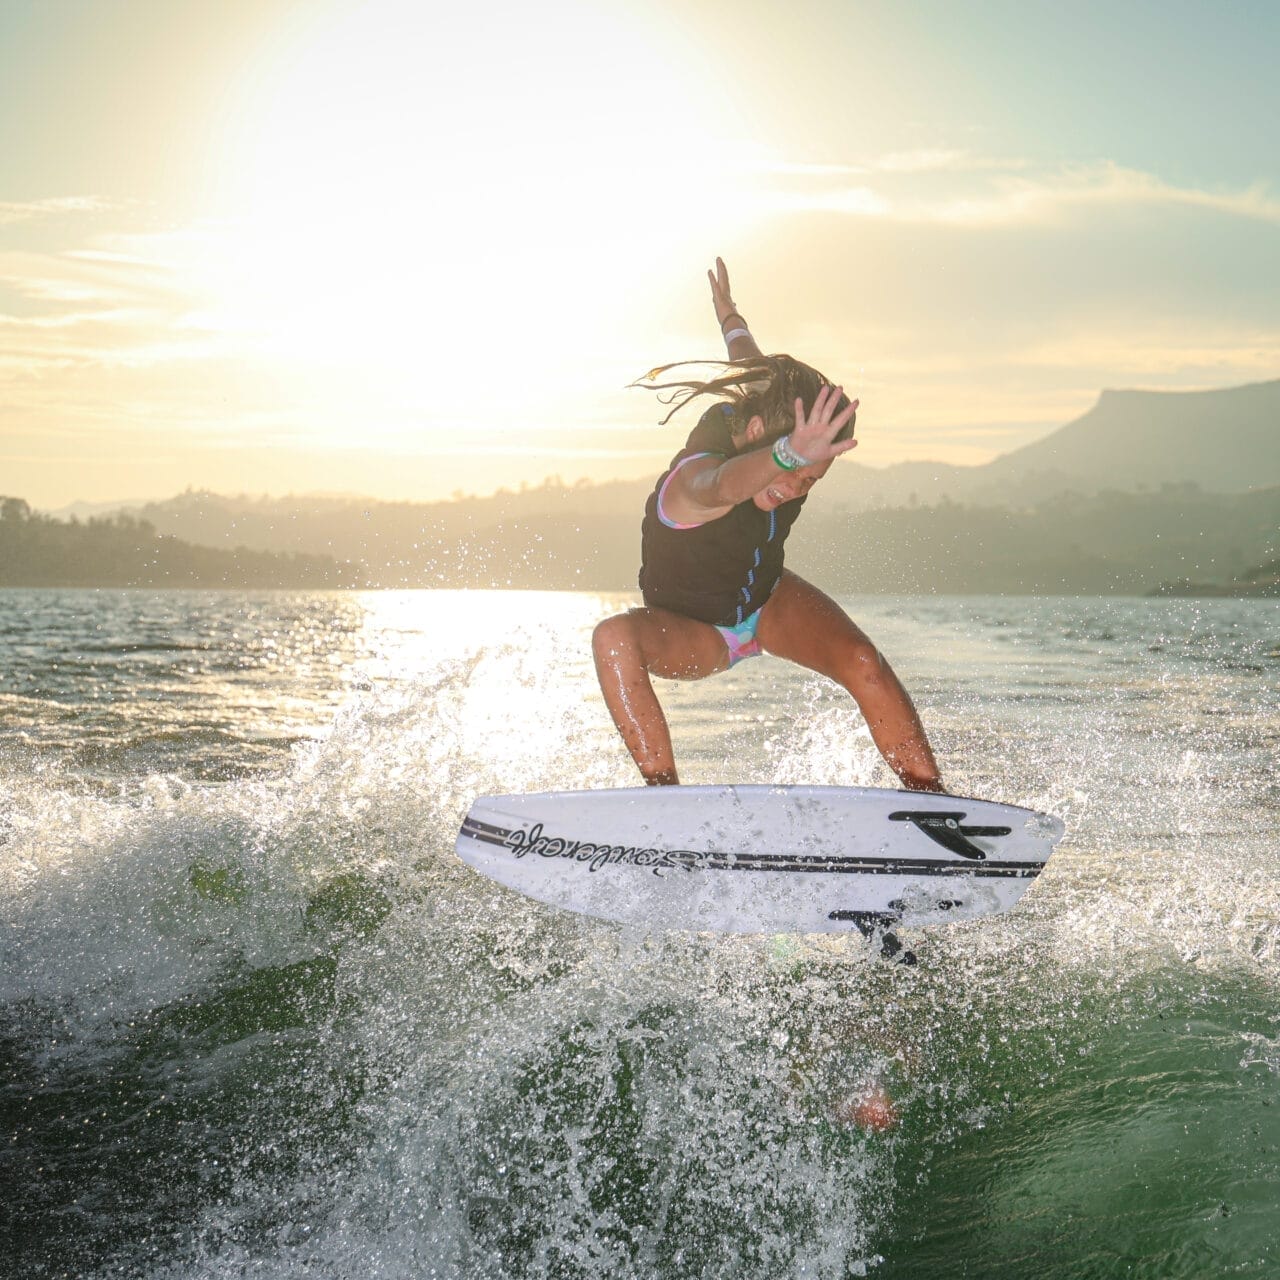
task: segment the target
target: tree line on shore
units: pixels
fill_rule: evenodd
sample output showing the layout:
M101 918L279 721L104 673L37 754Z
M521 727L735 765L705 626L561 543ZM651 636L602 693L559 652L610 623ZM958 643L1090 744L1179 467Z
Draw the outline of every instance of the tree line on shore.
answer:
M0 585L184 586L325 588L352 587L542 588L623 591L636 588L639 514L647 485L565 486L553 482L520 493L427 504L373 502L367 499L231 498L193 491L134 513L63 522L34 513L18 498L0 502ZM839 502L810 504L787 546L790 565L838 593L1145 594L1276 594L1280 587L1280 486L1241 494L1206 494L1193 484L1168 484L1146 493L1059 494L1024 508L950 502L855 511Z
M301 552L277 553L240 547L223 549L195 545L158 531L152 523L125 512L81 521L74 518L63 521L31 510L25 499L0 496L0 586L79 587L317 588L344 588L364 585L358 566L340 563L331 556Z
M867 509L822 490L807 507L788 544L788 564L838 593L1146 594L1172 584L1206 584L1240 593L1261 592L1266 584L1248 574L1280 555L1280 486L1230 494L1206 493L1191 483L1167 484L1142 492L1060 493L1032 502L997 505L938 500ZM140 509L160 527L198 543L229 545L232 539L275 550L321 548L364 566L371 585L386 587L541 587L549 589L634 590L638 566L640 515L651 481L566 485L553 480L519 491L426 504L333 497L236 498L195 491Z

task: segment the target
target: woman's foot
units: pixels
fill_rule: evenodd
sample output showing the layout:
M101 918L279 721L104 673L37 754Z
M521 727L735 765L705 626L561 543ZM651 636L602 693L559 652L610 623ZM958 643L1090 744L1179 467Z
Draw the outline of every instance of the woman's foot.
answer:
M837 1103L833 1109L833 1115L837 1122L848 1125L855 1125L870 1133L885 1132L899 1124L899 1116L894 1103L882 1084L874 1082L864 1089L854 1093Z

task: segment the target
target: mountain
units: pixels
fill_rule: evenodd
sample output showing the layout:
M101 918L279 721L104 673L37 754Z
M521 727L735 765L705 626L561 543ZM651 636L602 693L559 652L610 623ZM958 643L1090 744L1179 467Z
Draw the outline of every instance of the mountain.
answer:
M319 589L359 587L366 584L359 566L340 565L329 555L300 553L279 554L240 547L226 549L194 545L156 531L152 524L125 513L64 521L33 511L22 498L0 495L0 587L111 587Z
M1227 495L1206 493L1193 484L1167 484L1139 493L1064 494L1016 507L944 501L853 512L839 502L813 501L788 545L788 564L834 592L1145 593L1173 581L1225 583L1280 554L1280 486ZM645 485L619 485L577 488L549 485L520 494L427 505L234 499L196 492L147 508L147 519L189 540L224 547L269 545L275 551L321 551L344 562L352 576L379 587L531 587L609 591L634 589L639 551L639 517Z
M1088 412L1037 441L977 466L915 460L878 468L843 459L823 482L823 500L853 511L935 504L942 500L1017 508L1034 504L1064 492L1087 495L1110 489L1137 492L1190 483L1210 492L1229 493L1280 485L1280 379L1233 388L1190 392L1104 390ZM160 530L210 545L242 543L268 550L326 550L355 559L364 558L371 510L378 510L380 524L403 531L424 526L447 539L494 519L534 519L571 513L591 517L615 511L639 511L652 481L564 484L554 478L534 487L432 503L391 503L350 495L228 497L194 490L160 503L77 504L54 514L86 516L122 509L154 521ZM672 452L678 444L678 431L671 432ZM319 543L319 524L329 530Z
M830 590L847 593L1144 594L1172 582L1229 584L1252 578L1280 554L1280 486L1227 495L1206 493L1191 484L1167 485L1141 494L1108 490L1092 495L1064 494L1019 508L945 502L840 515L813 503L787 546L788 564Z
M1048 477L1061 488L1092 492L1104 488L1127 490L1190 482L1212 492L1237 492L1280 484L1280 380L1227 389L1195 392L1103 391L1095 406L1078 419L1038 441L1004 455L980 468L986 480L1010 486Z
M790 563L837 591L1143 592L1172 581L1225 582L1280 553L1280 381L1225 390L1184 393L1105 391L1087 413L1041 440L974 468L916 461L880 470L842 461L824 482L787 550ZM640 515L652 481L564 484L555 479L517 491L431 503L390 503L344 496L228 497L195 490L132 512L162 534L207 547L332 556L353 579L384 587L518 587L632 589L636 581Z
M88 502L84 501L75 501L61 508L46 511L43 513L57 520L86 520L99 516L112 514L117 512L133 510L145 504L146 499L127 499L123 500Z
M1062 492L1092 494L1108 489L1135 491L1194 482L1207 491L1230 493L1280 484L1280 380L1233 388L1193 392L1103 390L1096 404L1082 416L1037 441L974 467L930 462L908 462L877 469L842 461L825 483L829 492L855 510L934 503L943 499L1014 507L1031 504Z

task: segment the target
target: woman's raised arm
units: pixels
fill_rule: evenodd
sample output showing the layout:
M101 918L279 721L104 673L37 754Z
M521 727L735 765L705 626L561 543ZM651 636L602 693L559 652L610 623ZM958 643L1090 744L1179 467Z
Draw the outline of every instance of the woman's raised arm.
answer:
M727 269L722 259L717 256L715 272L708 270L708 274L716 316L726 343L729 359L736 360L760 356L762 352L748 330L747 323L737 310L732 299Z

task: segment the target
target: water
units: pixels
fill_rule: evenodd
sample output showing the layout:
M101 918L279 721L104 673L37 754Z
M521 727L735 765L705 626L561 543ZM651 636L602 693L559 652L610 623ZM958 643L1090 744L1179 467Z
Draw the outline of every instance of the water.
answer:
M630 767L599 702L587 653L591 625L627 598L533 593L242 594L0 591L0 1051L3 1127L0 1265L10 1276L287 1277L1157 1277L1280 1274L1280 777L1280 643L1275 602L880 598L846 602L913 689L953 790L1047 808L1067 820L1068 838L1015 913L907 935L919 967L888 966L861 939L653 935L558 913L480 880L451 855L469 798L484 791L630 785ZM892 783L844 696L804 672L764 659L702 684L663 687L685 781ZM888 1133L866 1133L845 1118L869 1080L888 1087L901 1119Z

